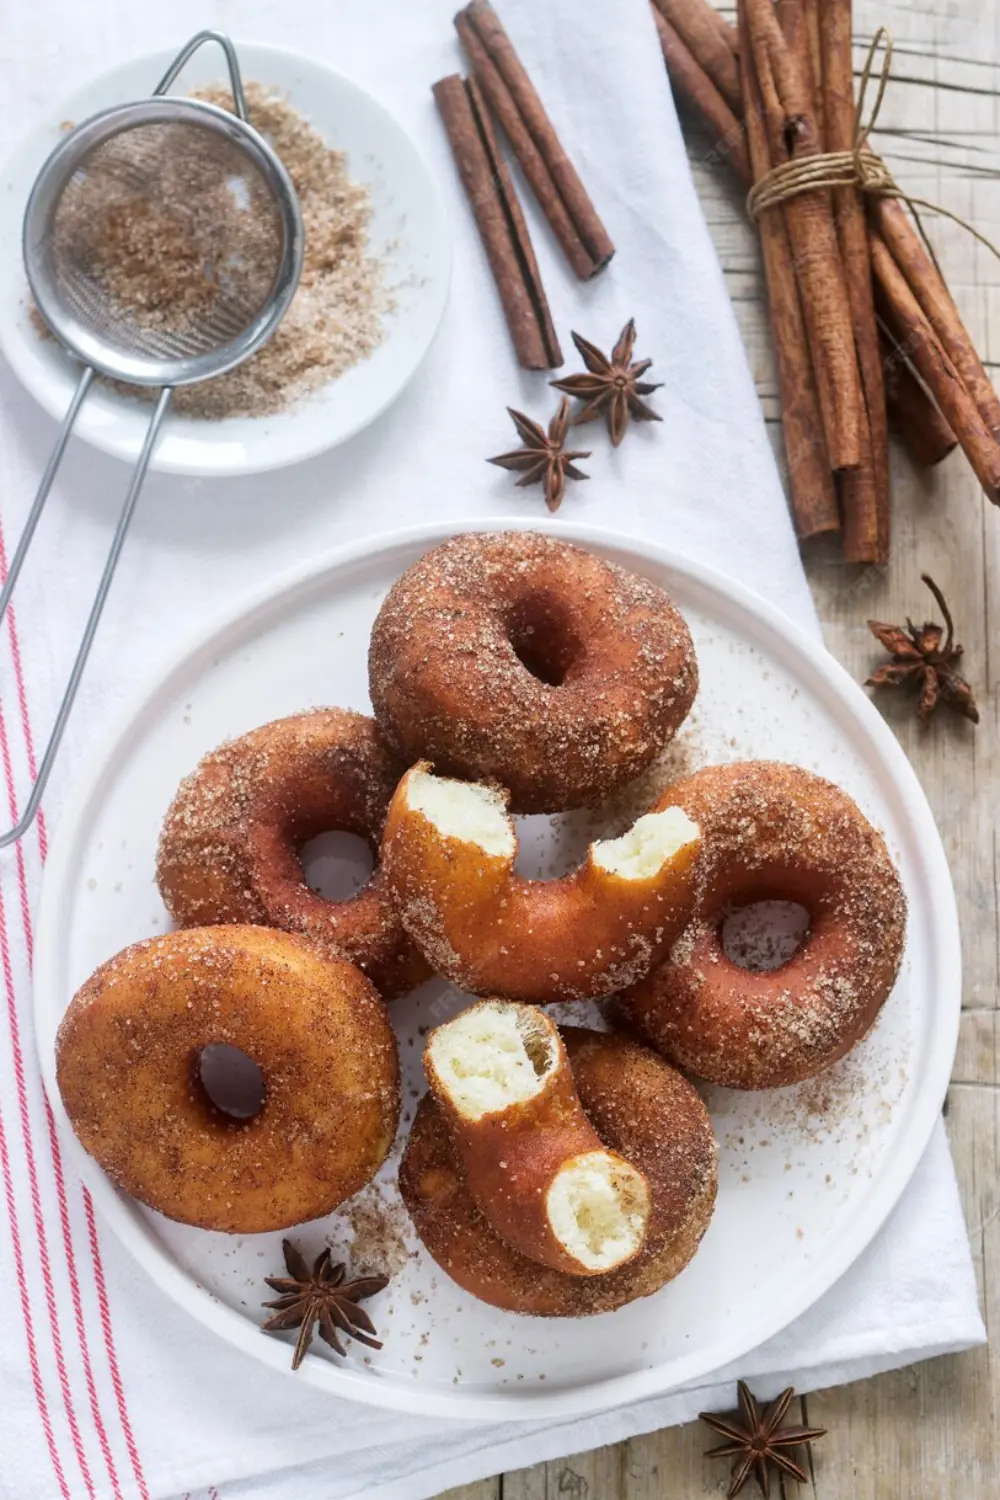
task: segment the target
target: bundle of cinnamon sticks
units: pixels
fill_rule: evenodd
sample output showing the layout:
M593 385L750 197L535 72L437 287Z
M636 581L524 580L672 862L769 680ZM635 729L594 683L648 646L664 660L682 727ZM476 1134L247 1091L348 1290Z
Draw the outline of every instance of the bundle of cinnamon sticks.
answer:
M852 562L885 563L889 549L889 472L887 430L890 420L918 463L935 463L959 443L990 500L1000 502L1000 404L947 288L900 199L845 186L812 188L761 211L758 220L776 354L793 513L800 538L840 531L844 557ZM712 134L714 151L745 182L760 182L774 167L855 148L851 0L738 0L735 30L704 0L652 0L665 62L678 98Z
M473 72L468 80L452 74L432 88L457 166L478 225L519 362L528 369L550 369L563 362L527 226L511 174L501 152L493 123L494 115L574 273L587 280L605 267L615 249L577 172L564 149L531 79L488 0L470 0L453 22Z

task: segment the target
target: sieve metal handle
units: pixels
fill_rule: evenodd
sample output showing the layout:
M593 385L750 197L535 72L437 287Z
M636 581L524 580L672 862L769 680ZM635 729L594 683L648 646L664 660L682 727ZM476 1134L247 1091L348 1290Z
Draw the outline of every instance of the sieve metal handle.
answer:
M238 58L232 41L226 34L213 30L204 30L192 37L172 63L154 90L154 97L165 94L195 52L207 43L213 42L220 46L225 55L236 114L245 122L249 121Z
M76 696L162 421L171 401L172 387L168 384L160 390L122 508L80 645L23 813L18 823L0 835L0 849L17 841L29 827L37 814ZM269 318L259 317L240 347L239 359L247 357L269 334L287 306L299 277L302 253L302 225L293 186L278 159L250 127L238 56L229 37L218 31L204 30L195 35L180 51L154 90L154 96L165 95L195 52L210 41L221 48L226 58L235 113L247 128L246 134L256 142L255 159L270 162L272 187L286 215L286 251ZM83 367L0 594L0 624L8 607L79 412L96 374L94 367ZM42 290L34 283L29 249L31 217L47 167L67 148L64 141L43 168L27 206L25 236L25 261L38 306L59 336L59 320L47 312ZM79 349L70 337L64 342L82 358L95 357L90 348ZM176 383L183 383L176 360L170 374ZM217 374L239 361L233 359L216 369ZM107 113L87 123L88 127L106 118ZM176 113L182 102L172 101Z
M173 388L165 387L159 394L119 517L104 568L68 682L25 809L19 821L0 836L0 848L6 847L23 836L35 818L68 721L150 460L157 435L170 403ZM37 525L57 472L78 413L95 375L93 368L87 367L82 372L34 501L23 533L13 558L8 576L0 595L0 623L7 608Z

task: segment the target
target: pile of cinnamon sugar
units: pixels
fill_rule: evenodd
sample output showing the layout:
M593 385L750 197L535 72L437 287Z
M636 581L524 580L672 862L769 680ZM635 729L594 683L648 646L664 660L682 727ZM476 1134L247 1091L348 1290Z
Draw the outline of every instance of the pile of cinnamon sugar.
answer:
M314 127L274 90L253 81L244 86L250 122L271 144L291 176L299 199L305 231L305 253L299 287L287 313L270 341L249 361L216 380L175 392L174 408L192 417L218 419L239 416L264 416L280 412L333 380L369 356L384 339L384 320L393 305L385 284L385 264L372 252L369 233L372 214L370 189L349 176L346 155L329 146ZM232 107L228 87L219 85L197 91L193 96L224 107Z
M198 420L269 416L285 410L370 356L385 337L385 320L394 305L386 284L386 266L370 245L372 205L369 187L350 178L346 155L329 146L315 128L280 94L261 83L247 82L244 89L251 124L268 140L291 176L299 200L305 233L304 261L298 289L277 331L253 358L217 379L175 389L171 409ZM142 324L202 314L217 290L204 268L205 256L162 230L171 220L171 202L152 203L138 194L120 196L113 205L91 204L84 215L89 259L99 265L102 280L115 291L121 317ZM247 215L226 191L217 191L207 200L217 218L212 232L224 246L236 231L245 235ZM195 91L194 97L231 110L229 87L219 84ZM126 395L149 401L157 392L108 381ZM190 194L184 186L191 162L177 178L184 209L190 209ZM32 318L42 335L49 331L37 311Z

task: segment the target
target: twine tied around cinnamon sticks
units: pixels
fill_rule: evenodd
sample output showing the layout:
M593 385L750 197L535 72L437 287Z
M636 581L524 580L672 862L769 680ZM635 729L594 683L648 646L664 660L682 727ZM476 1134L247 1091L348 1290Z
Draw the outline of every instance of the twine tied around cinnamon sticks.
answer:
M747 214L756 222L762 214L801 194L821 188L856 188L865 194L902 200L910 209L927 249L940 274L940 267L917 210L922 208L950 219L970 233L1000 260L1000 248L968 221L940 204L909 194L899 187L882 158L869 147L868 139L875 128L891 75L894 42L891 30L883 25L876 32L871 42L863 69L855 118L855 138L852 150L829 152L779 163L751 187L746 198ZM873 76L876 56L884 43L885 49L874 101L867 122L863 122L866 95Z
M676 93L721 144L718 153L744 182L759 184L748 205L757 219L774 341L792 510L799 538L839 532L845 562L883 564L888 558L890 535L888 416L919 464L936 463L959 443L990 501L1000 506L1000 399L965 327L919 220L918 206L952 218L997 255L997 248L966 221L933 203L902 193L868 143L890 77L891 37L882 28L869 48L860 103L854 105L852 0L737 0L735 29L705 0L653 0L664 59ZM878 96L868 119L863 99L878 77ZM888 53L879 74L874 61L883 43ZM735 59L740 95L732 86Z

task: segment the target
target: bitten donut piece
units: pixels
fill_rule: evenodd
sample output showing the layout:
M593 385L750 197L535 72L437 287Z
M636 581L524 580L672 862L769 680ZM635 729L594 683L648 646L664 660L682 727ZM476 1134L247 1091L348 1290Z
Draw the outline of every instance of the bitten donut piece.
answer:
M437 1264L466 1291L489 1304L511 1312L554 1317L576 1317L607 1312L655 1292L680 1273L694 1253L711 1219L717 1188L717 1149L707 1111L695 1090L651 1050L621 1035L566 1028L562 1032L579 1098L590 1121L605 1146L628 1160L647 1180L651 1202L646 1237L638 1254L614 1271L592 1276L569 1275L525 1256L499 1236L472 1198L445 1113L428 1094L419 1104L398 1176L401 1194L422 1241Z
M387 737L407 763L427 757L444 773L475 780L495 779L510 789L515 812L544 812L595 804L647 767L684 721L698 688L696 659L688 627L665 593L647 580L554 537L517 531L460 535L429 552L395 583L380 610L372 632L369 660L370 691L376 718Z
M501 788L437 777L425 762L412 768L399 783L387 816L382 848L382 870L404 926L436 971L470 992L543 1003L608 995L642 977L668 948L688 920L694 897L694 871L699 843L698 827L678 808L641 817L621 838L593 843L580 869L561 880L529 881L514 873L517 839Z
M699 823L703 838L697 874L698 892L693 917L662 965L614 1003L619 1015L675 1064L715 1083L739 1089L762 1089L797 1083L831 1066L861 1040L873 1024L897 977L904 945L907 901L882 837L843 790L797 766L757 760L703 769L671 786L656 805L681 808ZM766 900L793 901L808 909L810 929L789 962L774 970L756 973L732 962L722 948L721 925L733 908Z
M138 943L101 966L81 988L66 1011L57 1038L57 1081L67 1113L80 1142L118 1185L147 1205L180 1222L232 1233L253 1233L282 1228L327 1214L362 1187L379 1169L394 1139L400 1105L397 1051L386 1010L373 986L356 967L325 956L298 938L251 925L183 930ZM215 1107L200 1078L202 1049L219 1042L240 1049L264 1074L264 1105L252 1118L236 1119Z
M387 999L406 992L428 977L427 967L408 940L376 869L365 887L347 901L331 901L313 891L306 882L299 856L301 848L320 833L338 831L358 834L377 852L387 809L401 770L368 716L327 707L277 720L227 743L204 757L194 773L183 781L165 819L158 849L157 879L166 907L179 926L250 922L300 934L326 953L358 964Z
M555 1024L534 1006L485 999L430 1033L424 1059L431 1091L449 1123L470 1192L487 1220L506 1242L536 1261L574 1275L593 1275L612 1271L640 1252L651 1208L646 1178L620 1155L607 1149L588 1120L576 1091L568 1056Z

